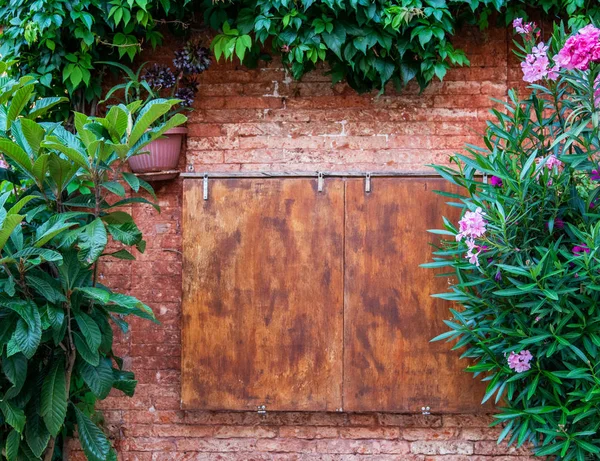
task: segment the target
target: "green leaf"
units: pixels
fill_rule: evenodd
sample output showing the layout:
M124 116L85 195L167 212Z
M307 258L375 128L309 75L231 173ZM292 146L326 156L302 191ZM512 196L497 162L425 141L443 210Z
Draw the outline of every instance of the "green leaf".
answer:
M7 461L16 461L17 459L20 444L21 434L14 429L12 429L9 433L6 440L5 452Z
M25 107L28 103L33 93L34 89L34 84L30 83L16 91L13 97L8 110L6 119L7 123L7 130L10 129L11 125L14 121L21 113Z
M101 343L101 333L99 328L97 324L92 317L87 314L80 311L73 313L77 324L78 325L83 337L91 350L93 351L97 351Z
M74 332L73 337L77 352L80 357L88 363L93 366L97 366L99 363L99 354L98 350L92 350L87 343L78 332Z
M11 159L21 167L26 172L31 173L32 169L32 164L31 160L25 151L13 141L6 139L0 139L0 153L2 153Z
M96 262L104 250L108 242L108 238L105 226L101 218L97 218L89 224L83 227L82 231L79 235L79 246L80 250L78 254L78 259L83 263L90 265Z
M6 422L17 432L21 434L25 425L26 419L24 411L16 406L11 401L5 400L0 400L0 410L2 413Z
M106 182L102 184L102 187L117 195L121 197L124 197L126 193L124 187L119 183L115 181L109 181L111 182Z
M74 406L80 442L85 454L89 461L106 461L111 447L109 441L101 430L78 408Z
M29 359L31 359L37 350L41 341L42 332L41 323L39 312L36 307L34 310L34 323L28 324L22 317L17 321L17 325L13 337L20 351Z
M85 294L89 298L99 302L102 304L107 304L110 300L111 292L104 289L95 287L80 287L75 290Z
M78 368L80 373L85 382L96 396L100 399L106 398L113 386L114 378L111 364L111 360L107 358L102 358L97 367L95 367L84 361L79 361Z
M35 457L41 457L48 444L50 439L50 435L41 416L38 412L41 411L39 407L30 403L28 406L27 417L25 428L25 440ZM39 399L34 399L37 400L39 406Z
M41 415L45 423L48 430L52 436L56 436L60 431L63 425L67 411L67 398L64 359L55 360L43 382L41 392Z

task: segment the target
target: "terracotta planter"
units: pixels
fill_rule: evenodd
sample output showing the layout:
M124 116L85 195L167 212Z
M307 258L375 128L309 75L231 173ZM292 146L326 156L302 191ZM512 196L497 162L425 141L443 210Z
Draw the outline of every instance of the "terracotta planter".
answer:
M161 180L170 179L176 177L178 173L173 172L178 166L183 139L187 132L187 128L183 127L176 127L166 131L162 137L153 141L146 147L149 152L148 154L141 154L134 156L129 159L129 163L130 167L133 172L142 176L147 180ZM170 171L168 173L155 175L148 173L164 172Z

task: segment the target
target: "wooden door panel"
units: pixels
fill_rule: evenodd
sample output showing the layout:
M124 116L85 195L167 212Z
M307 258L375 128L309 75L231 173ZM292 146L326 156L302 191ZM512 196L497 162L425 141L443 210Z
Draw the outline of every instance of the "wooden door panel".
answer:
M182 405L186 409L255 410L258 405L266 405L267 410L333 411L342 406L342 383L344 186L342 180L326 180L323 193L317 191L315 179L210 179L209 199L204 201L202 180L184 180L183 247L184 256L182 362Z
M438 239L425 230L442 227L442 213L454 221L459 218L459 210L445 205L445 200L431 190L448 190L448 182L437 178L375 178L372 183L372 192L365 193L363 180L348 180L346 184L344 375L344 411L383 411L416 412L426 405L435 413L472 412L482 411L481 402L484 386L470 374L463 372L467 362L458 360L458 354L445 342L429 343L430 339L447 330L442 320L451 316L448 310L450 303L431 298L430 294L446 291L448 280L434 276L434 270L419 268L420 264L431 260L431 243Z

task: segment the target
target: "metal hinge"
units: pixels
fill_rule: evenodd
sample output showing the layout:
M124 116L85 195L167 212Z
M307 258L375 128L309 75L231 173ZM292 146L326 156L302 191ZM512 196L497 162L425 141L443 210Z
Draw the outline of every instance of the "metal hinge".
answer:
M260 415L266 415L267 412L266 405L260 405L258 406L257 407L257 413Z
M429 415L431 414L430 410L432 409L428 406L425 406L421 408L423 416L424 415Z
M318 172L317 175L317 184L318 192L323 192L324 184L324 176L322 172Z
M370 193L371 191L371 173L366 173L365 180L365 191L366 193Z
M204 200L208 200L208 174L205 174L203 178L203 198Z

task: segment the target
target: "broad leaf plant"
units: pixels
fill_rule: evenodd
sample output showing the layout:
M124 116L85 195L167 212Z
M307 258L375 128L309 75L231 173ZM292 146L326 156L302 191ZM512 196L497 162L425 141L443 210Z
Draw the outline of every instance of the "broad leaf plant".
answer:
M3 156L0 173L0 451L8 461L61 459L65 440L76 433L87 459L94 461L116 460L116 453L98 423L100 417L94 410L94 404L116 389L131 397L136 387L135 375L123 368L123 361L113 353L113 326L127 332L127 317L133 315L156 322L151 309L136 298L113 291L98 281L99 264L106 257L133 260L135 251L144 252L145 244L142 234L126 208L132 204L156 205L140 194L154 198L152 187L134 175L122 170L121 165L132 155L142 155L146 146L168 129L184 123L186 118L180 113L163 122L159 121L179 100L159 99L110 107L105 117L90 117L80 113L74 113L75 133L68 131L62 124L37 121L53 106L62 102L62 98L37 98L35 92L37 81L28 75L17 79L0 76L0 152ZM5 74L7 65L0 62L0 73Z

